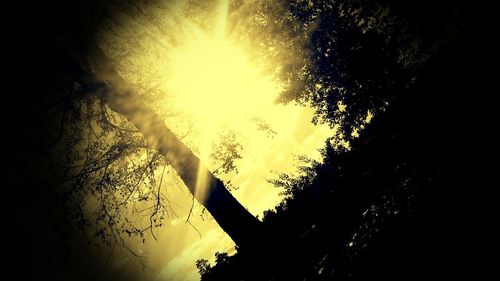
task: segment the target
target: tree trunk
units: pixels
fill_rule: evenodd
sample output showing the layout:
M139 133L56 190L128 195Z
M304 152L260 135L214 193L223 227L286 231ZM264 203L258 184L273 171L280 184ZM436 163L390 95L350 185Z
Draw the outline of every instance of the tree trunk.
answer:
M110 109L126 117L144 136L151 148L155 149L161 153L169 164L174 168L189 190L197 200L209 211L220 226L240 248L253 243L260 231L261 223L239 203L225 187L223 183L207 169L185 144L181 142L165 124L161 117L148 107L121 76L116 71L107 57L99 47L95 45L89 51L92 70L84 71L82 75L78 75L83 85L99 85L93 92L108 105ZM205 174L206 191L202 197L196 191L198 174Z

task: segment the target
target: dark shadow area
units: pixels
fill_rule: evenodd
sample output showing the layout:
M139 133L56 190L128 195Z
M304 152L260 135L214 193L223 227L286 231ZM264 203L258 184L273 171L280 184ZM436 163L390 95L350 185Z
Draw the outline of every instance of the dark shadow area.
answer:
M3 182L2 187L5 191L3 207L6 211L6 218L2 227L2 236L5 240L2 247L6 260L3 267L7 269L5 276L18 280L138 280L144 275L136 270L120 267L118 263L107 260L108 249L101 252L85 248L89 241L79 230L78 226L87 223L81 218L72 216L64 211L78 208L63 199L54 188L54 163L58 163L57 156L49 153L50 145L55 142L61 128L61 113L54 109L58 103L63 102L61 93L74 86L68 70L68 62L75 63L79 58L79 48L85 46L92 37L98 21L101 16L94 8L97 1L22 1L17 3L6 3L3 10L2 22L5 32L4 70L7 74L6 79L7 87L3 92L3 115L6 134L2 134L2 143L4 147Z

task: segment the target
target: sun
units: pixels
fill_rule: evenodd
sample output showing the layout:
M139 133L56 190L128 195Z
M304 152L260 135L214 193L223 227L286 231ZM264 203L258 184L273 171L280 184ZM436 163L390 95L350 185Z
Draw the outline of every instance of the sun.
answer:
M229 2L225 0L219 0L217 7L214 29L210 32L194 26L186 36L188 38L180 47L173 50L170 63L171 67L168 82L169 92L173 92L180 110L191 115L211 131L216 126L225 125L229 122L233 122L246 117L250 114L255 114L262 106L273 102L279 92L279 88L276 82L268 75L263 74L258 65L252 62L246 50L235 40L231 40L231 34L227 34L227 23Z
M189 43L186 47L176 51L172 61L172 68L169 84L169 89L175 96L176 104L183 112L187 112L204 123L209 123L213 126L231 122L255 113L262 106L273 102L279 90L277 85L271 78L264 75L257 65L253 64L242 48L238 47L222 38L211 38L203 36Z

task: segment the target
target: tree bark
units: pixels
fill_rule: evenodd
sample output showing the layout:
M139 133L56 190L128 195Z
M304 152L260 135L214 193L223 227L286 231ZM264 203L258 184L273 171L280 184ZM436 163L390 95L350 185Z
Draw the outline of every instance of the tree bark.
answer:
M151 148L155 149L161 153L169 164L174 168L186 186L193 195L211 214L220 226L240 248L253 244L260 232L261 222L244 208L225 187L222 181L215 177L192 151L176 137L174 133L167 127L161 117L146 105L114 68L112 64L104 53L98 46L94 45L89 50L89 58L92 70L82 71L84 75L78 75L83 85L94 85L94 93L108 105L110 109L126 117L143 135ZM198 175L200 173L205 175L206 189L203 197L196 191Z

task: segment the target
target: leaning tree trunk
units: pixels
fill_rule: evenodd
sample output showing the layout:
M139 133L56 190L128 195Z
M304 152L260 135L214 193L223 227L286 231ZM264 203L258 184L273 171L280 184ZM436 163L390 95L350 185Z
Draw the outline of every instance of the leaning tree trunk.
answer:
M253 243L260 232L261 223L239 203L225 187L221 180L215 177L192 151L175 136L159 115L149 108L116 71L107 57L99 47L95 45L89 51L89 58L92 70L84 70L80 67L80 81L85 85L93 85L91 91L106 103L110 109L126 117L143 135L151 148L155 149L161 153L169 164L174 168L186 186L193 195L211 214L220 226L240 248ZM205 173L206 190L202 199L196 192L198 173Z

